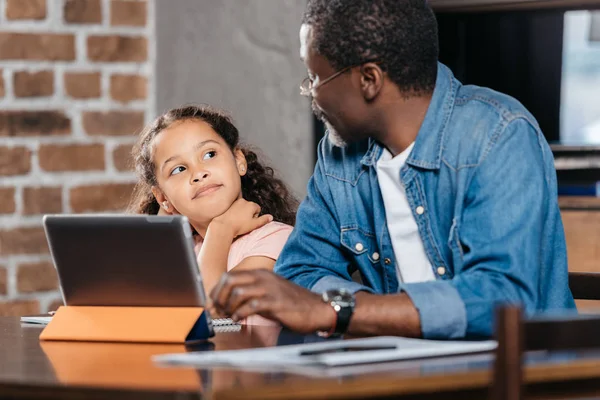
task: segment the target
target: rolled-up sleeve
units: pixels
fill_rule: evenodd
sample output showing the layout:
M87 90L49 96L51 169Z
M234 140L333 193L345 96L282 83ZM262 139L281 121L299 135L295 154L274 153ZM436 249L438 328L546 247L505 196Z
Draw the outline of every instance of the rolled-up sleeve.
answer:
M420 317L421 330L425 338L437 338L454 339L464 337L467 329L467 316L465 304L458 290L454 286L451 281L443 281L439 281L425 282L402 285L400 290L407 293L419 313Z

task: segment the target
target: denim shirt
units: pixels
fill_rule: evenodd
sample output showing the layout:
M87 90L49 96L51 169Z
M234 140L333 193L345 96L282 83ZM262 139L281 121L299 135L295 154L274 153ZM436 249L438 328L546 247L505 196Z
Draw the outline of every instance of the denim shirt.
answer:
M379 294L405 292L418 310L423 336L429 338L491 337L495 305L505 302L522 304L528 315L541 310L575 308L575 303L569 289L565 239L557 198L556 175L551 151L533 116L515 99L486 88L462 85L445 65L439 64L436 85L429 108L406 164L399 173L436 281L404 284L398 281L394 253L386 222L386 215L376 172L376 163L382 152L382 145L371 139L342 148L334 146L327 136L320 142L317 165L308 185L308 193L297 214L297 224L275 266L275 271L282 276L315 292L343 288L354 292L363 290ZM358 270L363 283L353 282L351 275Z

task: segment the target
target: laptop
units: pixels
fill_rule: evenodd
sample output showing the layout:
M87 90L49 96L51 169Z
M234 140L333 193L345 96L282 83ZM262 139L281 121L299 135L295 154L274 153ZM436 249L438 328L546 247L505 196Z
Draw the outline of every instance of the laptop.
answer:
M80 215L45 215L43 223L51 254L58 276L64 304L72 306L189 307L204 307L206 299L194 250L194 239L187 217L179 216L116 215Z

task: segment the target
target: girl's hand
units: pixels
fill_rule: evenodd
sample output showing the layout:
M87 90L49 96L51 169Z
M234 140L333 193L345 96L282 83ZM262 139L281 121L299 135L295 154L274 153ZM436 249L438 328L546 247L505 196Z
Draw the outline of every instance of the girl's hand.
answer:
M233 238L243 235L261 227L272 221L273 217L270 214L259 216L261 209L259 205L253 202L249 202L242 198L235 201L229 209L223 214L213 219L210 225L217 224L227 229L230 229L233 236Z

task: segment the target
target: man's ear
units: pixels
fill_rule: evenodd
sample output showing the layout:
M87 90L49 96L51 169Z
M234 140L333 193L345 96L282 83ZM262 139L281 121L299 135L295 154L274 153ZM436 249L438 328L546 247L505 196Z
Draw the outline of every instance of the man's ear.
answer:
M361 80L360 84L364 99L369 102L375 99L381 91L383 86L384 78L384 72L377 63L369 62L361 66L360 71L361 76Z
M157 186L153 186L151 189L154 196L161 208L170 213L174 211L174 207L173 206L162 191Z
M247 171L247 161L245 156L242 150L238 148L238 149L235 150L234 155L239 175L242 176L246 175Z

